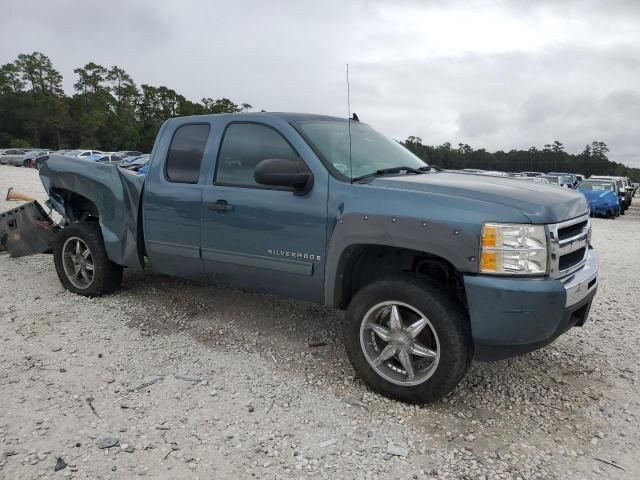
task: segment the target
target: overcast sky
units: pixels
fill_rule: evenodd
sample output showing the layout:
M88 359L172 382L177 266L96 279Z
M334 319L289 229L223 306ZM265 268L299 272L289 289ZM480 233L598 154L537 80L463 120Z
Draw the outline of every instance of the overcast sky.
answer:
M612 160L640 167L640 1L460 1L423 1L325 0L319 1L101 0L0 0L0 63L12 62L19 53L44 52L65 77L65 89L71 93L74 79L73 69L89 62L123 67L137 82L168 86L191 99L228 97L237 103L248 102L258 109L347 115L345 65L350 64L352 109L365 121L397 140L415 134L430 144L462 142L491 150L536 147L560 139L570 152L578 152L594 139L608 143Z

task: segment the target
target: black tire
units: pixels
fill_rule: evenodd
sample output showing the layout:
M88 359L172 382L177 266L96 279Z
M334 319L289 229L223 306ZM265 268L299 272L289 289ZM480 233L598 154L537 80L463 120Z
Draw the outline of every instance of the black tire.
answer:
M88 221L67 226L61 232L53 248L55 268L59 279L65 289L77 294L90 297L99 296L112 293L120 287L123 274L123 268L109 260L104 246L104 242L98 222ZM68 276L63 263L63 246L72 238L80 239L86 246L90 252L93 266L92 280L86 287L79 286Z
M433 283L411 275L404 275L375 282L362 288L351 301L347 310L343 326L344 341L348 357L359 376L373 390L387 397L409 403L422 404L437 401L454 389L467 372L473 357L473 344L468 317L459 303L446 292ZM375 306L386 301L401 302L415 308L428 319L439 340L440 357L437 366L429 378L416 385L403 385L387 380L373 368L367 360L361 342L361 325L367 313Z

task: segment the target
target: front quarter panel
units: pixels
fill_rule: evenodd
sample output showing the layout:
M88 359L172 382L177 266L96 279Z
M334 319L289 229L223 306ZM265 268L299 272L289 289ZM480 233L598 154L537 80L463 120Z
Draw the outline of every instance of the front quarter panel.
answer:
M450 195L371 187L366 184L350 184L330 179L329 223L326 279L325 284L326 297L325 302L330 305L340 304L340 293L344 263L343 255L352 245L367 244L390 246L410 249L438 256L446 260L462 273L475 273L479 270L477 259L481 226L483 222L496 221L515 223L529 223L528 218L516 209L494 203L475 201Z

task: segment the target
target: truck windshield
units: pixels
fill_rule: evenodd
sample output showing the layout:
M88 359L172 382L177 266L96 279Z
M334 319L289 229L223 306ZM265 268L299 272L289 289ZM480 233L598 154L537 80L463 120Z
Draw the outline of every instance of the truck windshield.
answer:
M406 167L414 169L419 169L428 165L397 142L390 139L366 125L355 121L351 121L351 143L349 139L349 121L313 121L294 122L294 125L325 163L329 165L340 174L350 179L366 176L379 170L392 169L396 167Z

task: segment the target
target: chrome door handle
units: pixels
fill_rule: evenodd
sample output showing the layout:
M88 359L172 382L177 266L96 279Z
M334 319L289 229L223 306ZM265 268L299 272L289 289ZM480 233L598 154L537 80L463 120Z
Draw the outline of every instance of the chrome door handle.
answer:
M233 206L229 204L226 200L218 200L218 201L212 204L208 204L208 209L212 211L221 212L226 212L231 211L235 208Z

